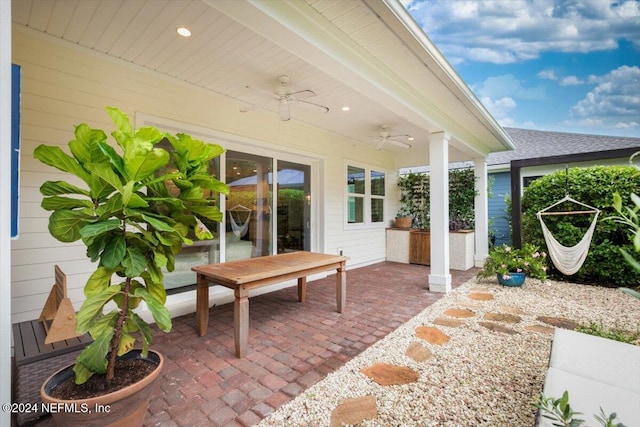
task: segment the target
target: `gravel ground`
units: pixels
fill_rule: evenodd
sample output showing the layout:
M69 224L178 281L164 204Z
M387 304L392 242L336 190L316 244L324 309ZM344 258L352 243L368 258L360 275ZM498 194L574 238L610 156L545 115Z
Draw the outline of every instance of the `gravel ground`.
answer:
M550 326L538 320L538 316L562 317L581 324L598 323L606 327L640 332L640 301L618 290L550 281L543 283L529 278L521 288L502 287L494 281L473 279L442 298L392 333L264 419L258 426L329 426L332 412L343 399L372 395L376 398L377 418L363 421L360 426L534 426L535 412L531 405L532 399L542 391L553 334L528 330L532 326ZM362 374L360 370L378 362L409 367L419 373L419 379L411 384L382 386ZM513 334L491 331L480 324L487 313L516 313L522 320L517 323L495 322L518 332ZM473 311L474 317L464 319L463 326L453 327L433 325L434 319L446 317L443 313L450 308L467 309ZM433 326L451 337L445 345L433 345L414 336L418 326ZM419 363L405 355L406 347L418 340L433 353L433 358ZM494 299L486 301L472 300L469 293L490 293Z

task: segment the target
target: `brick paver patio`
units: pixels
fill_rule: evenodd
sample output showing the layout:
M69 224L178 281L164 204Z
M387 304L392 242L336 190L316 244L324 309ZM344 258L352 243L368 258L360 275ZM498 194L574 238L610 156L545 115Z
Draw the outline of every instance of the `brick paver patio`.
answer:
M198 337L195 330L195 314L173 318L173 330L168 334L155 332L152 347L165 355L165 367L151 402L145 426L249 426L253 425L358 354L440 298L442 294L429 293L427 285L429 267L383 262L370 266L349 270L347 274L347 304L343 314L336 313L335 280L333 276L309 283L306 303L297 303L297 287L293 287L250 298L249 351L244 359L236 359L233 338L233 304L211 307L208 332L204 337ZM464 272L452 271L454 288L476 275L477 268ZM45 417L36 424L42 427L54 424Z

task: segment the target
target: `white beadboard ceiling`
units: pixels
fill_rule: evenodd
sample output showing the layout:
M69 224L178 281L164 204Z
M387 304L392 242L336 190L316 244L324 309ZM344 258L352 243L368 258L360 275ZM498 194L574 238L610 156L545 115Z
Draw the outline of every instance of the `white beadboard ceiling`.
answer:
M291 91L310 89L318 95L304 100L330 107L325 115L298 103L291 107L291 118L346 136L365 147L376 148L374 137L382 124L388 125L391 134L409 134L415 138L409 150L386 143L383 149L398 156L400 166L414 166L428 162L428 139L431 132L447 131L453 136L450 160L465 160L490 151L502 150L512 144L506 135L448 66L441 67L436 52L430 52L406 25L406 17L400 19L388 4L399 6L398 0L295 0L291 1L197 0L12 0L12 19L14 23L68 42L234 99L240 108L263 103L266 98L258 92L247 89L246 85L271 91L276 89L278 76L285 74L291 78L288 87ZM187 26L193 34L189 39L178 36L175 29L181 26ZM266 104L278 121L278 104L274 101ZM346 104L351 111L341 111Z

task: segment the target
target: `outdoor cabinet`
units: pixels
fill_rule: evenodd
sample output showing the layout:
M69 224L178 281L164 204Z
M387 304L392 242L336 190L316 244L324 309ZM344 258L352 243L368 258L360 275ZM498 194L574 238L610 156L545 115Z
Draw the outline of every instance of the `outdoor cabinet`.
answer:
M413 264L430 265L430 230L412 230L410 233L409 258L409 262Z

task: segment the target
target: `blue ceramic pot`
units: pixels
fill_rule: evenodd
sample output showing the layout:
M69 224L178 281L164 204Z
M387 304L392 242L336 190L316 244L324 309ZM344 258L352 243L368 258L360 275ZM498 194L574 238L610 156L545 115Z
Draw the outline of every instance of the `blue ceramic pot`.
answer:
M504 279L502 274L497 274L497 279L500 284L504 286L519 287L524 283L526 277L524 273L512 272L507 273L511 278Z

